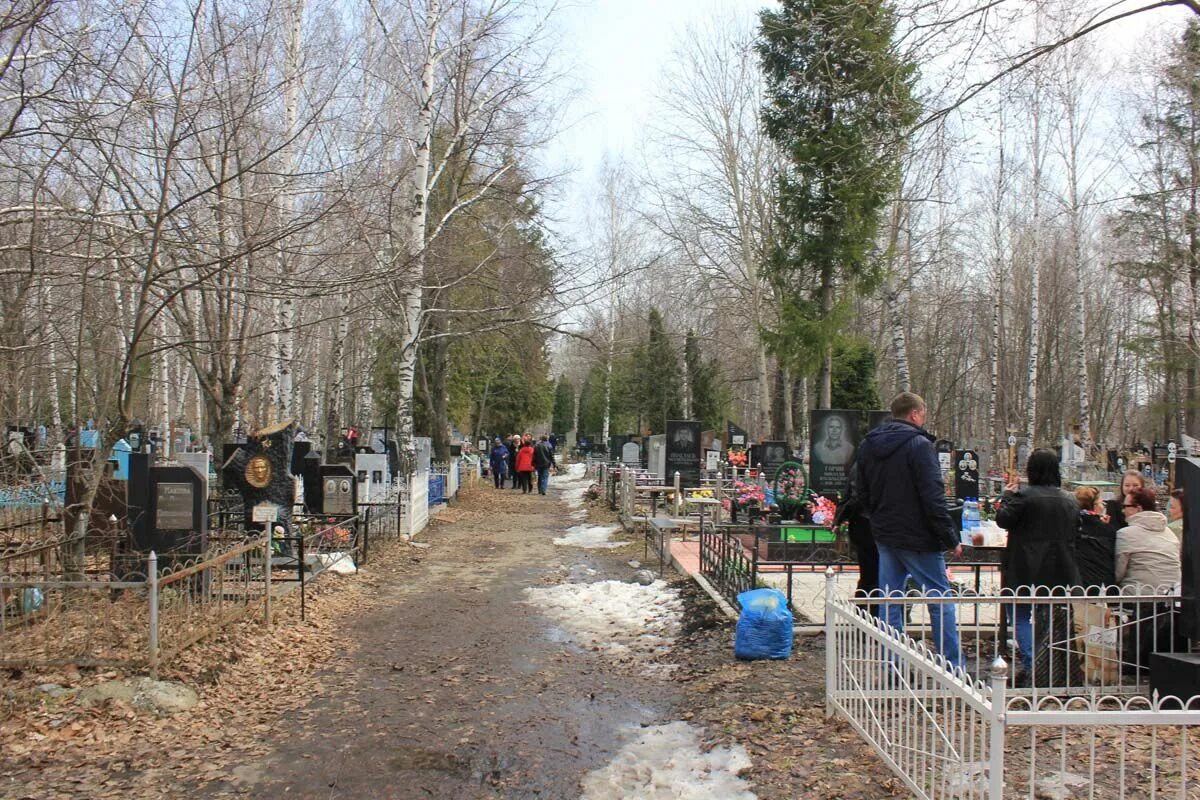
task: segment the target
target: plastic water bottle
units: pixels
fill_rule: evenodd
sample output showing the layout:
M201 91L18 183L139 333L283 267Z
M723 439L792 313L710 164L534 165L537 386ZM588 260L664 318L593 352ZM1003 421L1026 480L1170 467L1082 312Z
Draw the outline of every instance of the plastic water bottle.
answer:
M967 498L964 500L963 517L963 525L964 531L968 536L968 538L978 530L980 526L980 513L978 500L974 498Z

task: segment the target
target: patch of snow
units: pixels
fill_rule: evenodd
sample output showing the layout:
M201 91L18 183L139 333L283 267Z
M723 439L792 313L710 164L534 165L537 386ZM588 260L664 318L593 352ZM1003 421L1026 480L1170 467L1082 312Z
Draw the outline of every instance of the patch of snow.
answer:
M592 549L605 549L619 547L626 543L610 541L611 535L621 529L619 525L577 525L567 529L565 536L553 540L554 545L571 546Z
M641 800L757 800L748 783L737 775L751 766L751 760L742 745L716 747L704 752L700 729L685 722L677 722L636 730L636 738L626 744L608 765L589 773L582 781L583 792L581 800L625 800L632 797Z
M579 481L585 479L587 467L585 463L574 463L567 466L565 477L563 475L563 481L568 482Z
M577 509L583 510L584 498L589 488L589 484L581 484L563 490L562 499L572 511Z
M318 553L312 558L322 571L326 570L338 574L356 574L356 566L350 553L342 552L335 552L331 553Z
M652 655L668 651L680 626L683 604L676 591L660 580L646 586L614 580L607 580L591 583L569 583L546 587L525 588L526 599L566 632L571 643L586 649L597 650L609 655Z

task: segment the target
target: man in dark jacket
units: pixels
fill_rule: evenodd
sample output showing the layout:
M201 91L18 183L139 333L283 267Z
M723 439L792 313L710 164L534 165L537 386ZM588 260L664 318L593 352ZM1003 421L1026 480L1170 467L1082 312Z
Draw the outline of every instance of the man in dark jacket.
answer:
M542 495L546 495L548 487L549 473L551 468L556 467L553 450L548 441L548 437L543 433L534 448L534 464L538 477L538 492Z
M944 484L932 437L924 428L927 407L920 396L902 391L891 403L891 418L869 433L857 451L857 487L867 512L879 555L879 585L885 595L904 595L909 576L927 595L950 593L944 551L962 552L946 503ZM954 605L948 604L929 604L929 612L938 649L953 667L963 666ZM885 604L885 619L896 630L904 629L904 605Z

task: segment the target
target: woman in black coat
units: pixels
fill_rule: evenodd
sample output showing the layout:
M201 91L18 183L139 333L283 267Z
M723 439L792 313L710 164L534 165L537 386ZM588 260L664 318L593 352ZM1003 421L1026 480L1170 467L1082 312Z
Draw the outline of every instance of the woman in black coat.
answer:
M1098 489L1092 487L1080 487L1075 492L1075 497L1080 510L1080 523L1079 536L1076 542L1076 560L1080 574L1080 585L1084 587L1115 587L1115 544L1117 528L1106 513L1106 505L1100 498Z
M1051 450L1040 449L1031 454L1027 464L1028 486L1022 489L1015 483L1007 488L995 522L1010 533L1002 563L1003 587L1017 594L1044 593L1039 590L1069 587L1080 583L1074 550L1079 523L1079 510L1075 498L1062 489L1057 455ZM1032 605L1015 603L1010 607L1012 620L1023 668L1027 675L1032 668L1033 648Z

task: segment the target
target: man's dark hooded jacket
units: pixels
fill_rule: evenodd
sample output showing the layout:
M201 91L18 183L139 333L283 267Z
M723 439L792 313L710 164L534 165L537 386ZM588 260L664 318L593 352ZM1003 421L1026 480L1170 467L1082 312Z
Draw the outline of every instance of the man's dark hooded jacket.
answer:
M889 419L867 435L857 454L858 488L868 512L872 533L877 543L899 549L921 552L937 552L953 549L959 544L946 503L944 482L931 435L921 428L904 420Z

